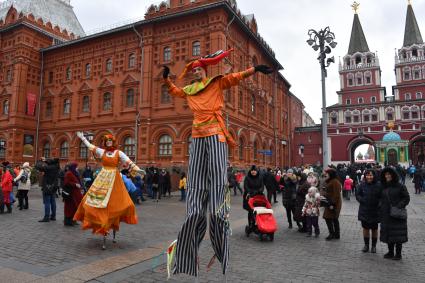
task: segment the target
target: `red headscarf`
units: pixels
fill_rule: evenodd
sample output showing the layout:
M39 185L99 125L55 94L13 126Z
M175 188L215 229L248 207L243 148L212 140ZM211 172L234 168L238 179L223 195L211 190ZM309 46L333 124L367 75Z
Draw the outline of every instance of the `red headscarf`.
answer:
M221 60L228 56L233 50L234 49L230 49L226 51L219 51L214 54L215 55L200 58L189 63L185 66L185 68L179 78L180 79L184 77L188 71L193 69L199 67L203 68L206 72L206 67L210 65L214 65L218 64Z

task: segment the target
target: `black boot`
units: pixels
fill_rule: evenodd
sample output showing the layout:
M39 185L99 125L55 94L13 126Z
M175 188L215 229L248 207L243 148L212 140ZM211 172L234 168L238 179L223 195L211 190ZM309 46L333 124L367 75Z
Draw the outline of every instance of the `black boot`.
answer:
M334 229L334 238L336 239L340 239L340 230L339 219L334 219L333 222L335 231Z
M402 250L402 244L400 243L396 243L396 253L394 257L391 259L396 260L401 260L402 258L401 252Z
M376 250L377 238L372 238L372 242L371 253L376 253Z
M368 252L369 250L369 246L370 238L368 237L364 237L364 241L365 245L362 250L362 252Z
M335 235L334 228L332 222L332 220L326 219L326 222L329 233L328 237L324 238L328 241L332 240L333 238L334 240L334 233Z
M12 205L10 204L6 204L7 209L7 213L12 213Z
M388 243L388 254L387 252L384 256L384 258L388 259L392 259L394 256L394 243Z
M4 206L3 202L0 206L0 214L3 214L4 212Z
M50 221L48 217L44 217L44 218L38 221L39 222L49 222Z

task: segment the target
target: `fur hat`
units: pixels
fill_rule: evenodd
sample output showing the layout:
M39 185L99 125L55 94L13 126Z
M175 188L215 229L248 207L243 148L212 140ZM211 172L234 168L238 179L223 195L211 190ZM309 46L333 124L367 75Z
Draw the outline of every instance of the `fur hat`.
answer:
M23 162L22 168L30 168L29 162L25 162L24 164Z

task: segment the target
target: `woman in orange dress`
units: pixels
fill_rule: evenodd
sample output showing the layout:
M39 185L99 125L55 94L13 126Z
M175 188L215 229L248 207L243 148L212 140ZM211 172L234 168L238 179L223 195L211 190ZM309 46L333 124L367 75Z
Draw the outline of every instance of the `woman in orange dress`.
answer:
M130 224L137 224L138 221L134 205L126 189L119 171L119 164L121 163L127 167L131 173L139 173L143 171L130 160L128 156L121 151L116 149L116 143L115 138L111 135L105 135L102 140L102 149L91 144L84 136L83 132L77 132L77 135L82 141L101 161L103 167L99 173L81 202L75 214L74 219L82 222L82 229L92 229L92 233L103 235L103 244L102 249L106 249L106 237L110 230L113 229L113 241L115 244L115 232L119 230L120 221Z

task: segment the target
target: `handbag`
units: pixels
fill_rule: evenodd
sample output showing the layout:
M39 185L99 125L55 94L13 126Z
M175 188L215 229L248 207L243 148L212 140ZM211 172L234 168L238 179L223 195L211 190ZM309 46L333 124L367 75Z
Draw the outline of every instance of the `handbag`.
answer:
M406 208L400 208L392 205L391 198L390 200L389 194L387 189L386 194L390 204L390 217L397 219L404 220L408 219L407 218L407 212Z

